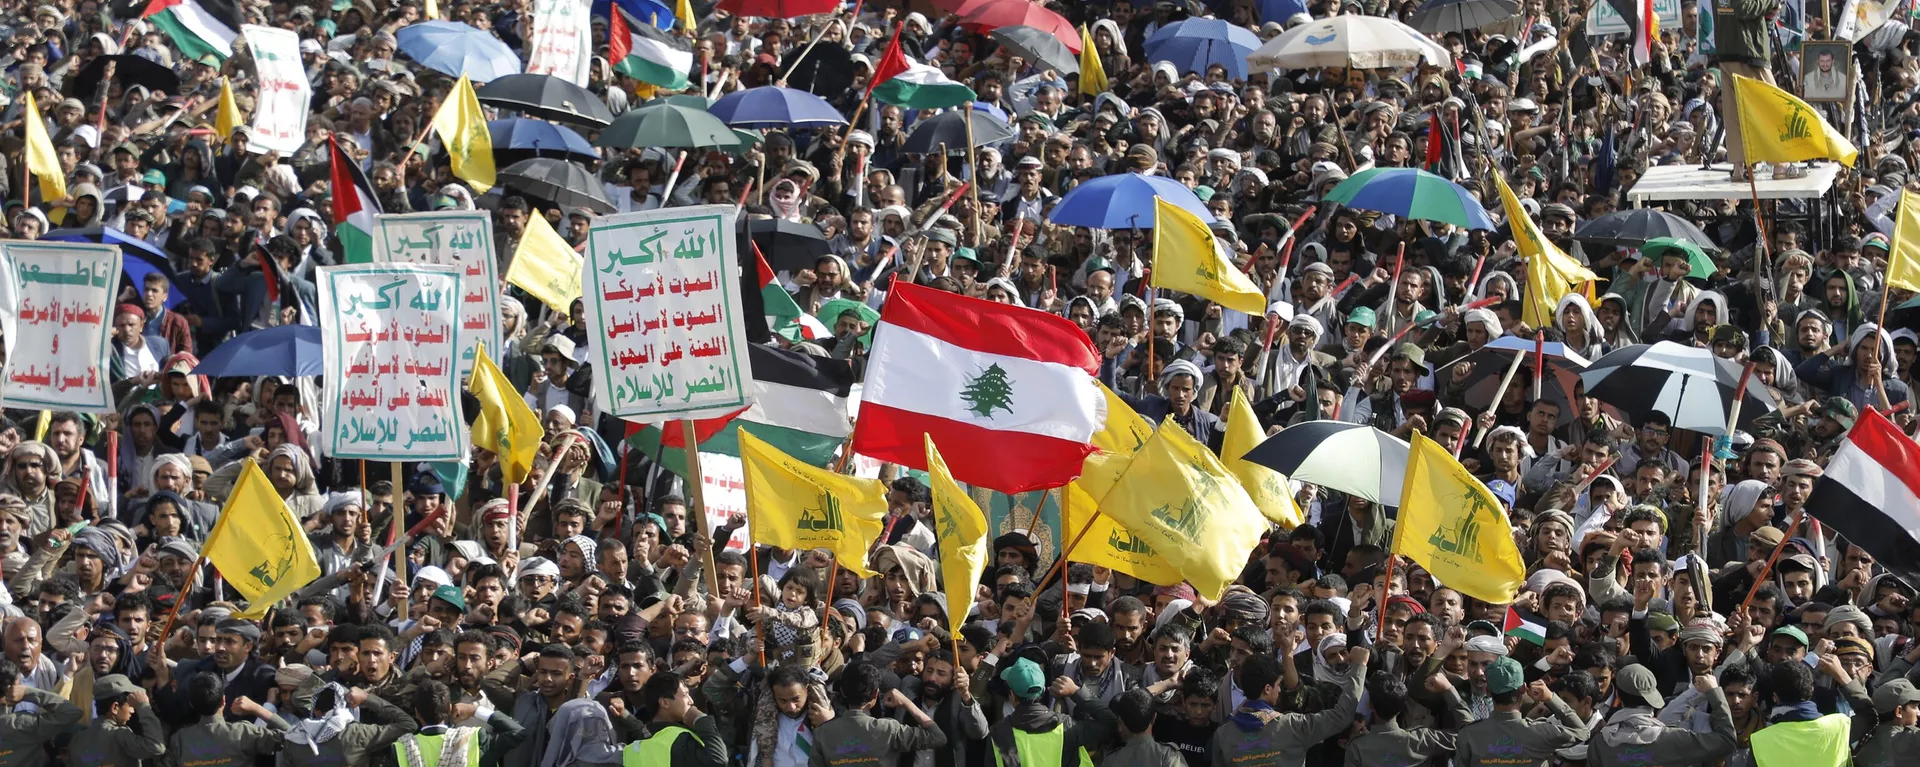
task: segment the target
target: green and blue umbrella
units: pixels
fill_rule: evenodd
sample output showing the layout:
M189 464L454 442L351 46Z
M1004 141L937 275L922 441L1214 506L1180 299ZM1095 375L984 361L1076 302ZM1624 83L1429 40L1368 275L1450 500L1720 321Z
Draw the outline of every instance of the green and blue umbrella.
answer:
M1492 230L1496 228L1483 206L1461 186L1430 172L1409 168L1375 168L1358 173L1335 186L1327 195L1325 201L1339 203L1352 208L1381 212L1404 218L1442 222L1470 229Z

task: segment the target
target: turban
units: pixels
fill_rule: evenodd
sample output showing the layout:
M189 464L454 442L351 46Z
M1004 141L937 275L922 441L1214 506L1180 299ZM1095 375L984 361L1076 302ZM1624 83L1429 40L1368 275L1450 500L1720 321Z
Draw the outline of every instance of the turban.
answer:
M1502 657L1508 656L1509 651L1506 645L1499 637L1489 636L1475 636L1467 641L1465 647L1470 652L1483 652Z

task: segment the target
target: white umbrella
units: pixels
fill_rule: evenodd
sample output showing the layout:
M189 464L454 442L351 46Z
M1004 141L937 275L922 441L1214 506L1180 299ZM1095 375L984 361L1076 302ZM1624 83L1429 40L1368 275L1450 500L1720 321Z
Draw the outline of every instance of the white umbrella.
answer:
M1371 426L1330 420L1318 420L1289 426L1257 445L1240 458L1284 474L1296 481L1313 484L1391 506L1399 505L1410 447L1408 442Z
M1312 22L1287 31L1269 41L1248 57L1250 71L1278 71L1300 69L1345 67L1370 69L1411 67L1423 60L1434 66L1445 66L1452 60L1450 51L1404 23L1388 18L1360 15L1341 15Z

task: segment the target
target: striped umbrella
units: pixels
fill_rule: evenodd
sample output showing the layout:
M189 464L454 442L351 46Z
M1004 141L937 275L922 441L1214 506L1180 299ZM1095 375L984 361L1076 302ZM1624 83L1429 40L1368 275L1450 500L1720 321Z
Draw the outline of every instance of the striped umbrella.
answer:
M1337 185L1328 194L1325 201L1340 203L1349 207L1391 214L1404 218L1438 221L1466 228L1491 230L1496 228L1483 206L1463 187L1427 171L1410 168L1373 168L1356 174Z
M1628 413L1663 412L1672 418L1672 427L1718 436L1726 432L1726 422L1736 396L1744 398L1736 428L1744 427L1757 417L1779 408L1765 384L1756 377L1748 381L1744 391L1736 395L1743 369L1731 361L1717 357L1710 350L1664 341L1653 344L1642 344L1621 348L1596 359L1580 376L1588 395Z
M1409 443L1371 426L1337 421L1319 420L1289 426L1256 446L1241 458L1284 474L1295 481L1313 484L1386 505L1398 506L1410 448Z

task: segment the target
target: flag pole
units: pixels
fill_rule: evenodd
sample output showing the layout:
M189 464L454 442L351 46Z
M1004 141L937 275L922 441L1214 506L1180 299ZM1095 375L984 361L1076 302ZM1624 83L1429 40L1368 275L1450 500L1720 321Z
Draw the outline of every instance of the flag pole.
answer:
M975 248L983 244L980 239L981 213L978 195L978 191L981 181L978 175L974 132L971 126L974 102L969 100L965 105L965 117L962 121L967 145L966 149L968 173L973 182L968 186L971 204L970 229Z
M104 500L107 504L109 517L118 521L118 504L119 492L117 487L118 475L119 433L116 429L107 433L107 443L109 458L107 465L107 496Z
M1502 379L1489 406L1489 411L1497 413L1504 398L1504 395L1525 358L1525 351L1516 351L1514 357ZM1473 445L1478 448L1484 445L1487 436L1492 429L1487 429L1479 432Z
M762 605L761 583L760 569L758 565L758 550L749 537L748 558L752 573L751 591L752 591L753 606L757 612ZM764 622L756 617L754 627L755 637L759 646L758 658L759 664L763 669L766 667L764 643L765 639ZM829 583L826 603L830 605L833 601L832 583ZM722 598L716 592L715 598Z
M174 604L169 610L162 624L159 641L163 648L165 643L173 628L182 606L187 600L191 592L197 583L201 570L206 562L206 557L203 553L197 557L190 568L187 581L183 584Z
M1078 545L1102 514L1100 510L1096 509L1058 558L1049 569L1044 577L1036 581L1037 589L1043 589L1048 585L1048 581L1053 578L1056 572L1061 572L1064 576L1064 565Z
M399 542L403 529L405 500L403 463L396 461L391 464L392 484L390 511L390 544ZM394 585L401 595L398 617L403 619L410 618L410 604L411 587L407 575L407 556L401 547L396 547L393 553L393 565L395 576Z
M703 490L703 475L700 469L697 436L693 420L682 418L680 422L683 435L688 484L688 494L693 506L689 513L694 519L696 533L710 535ZM704 570L709 593L719 593L711 540L699 553ZM755 588L757 594L759 586L756 581Z

